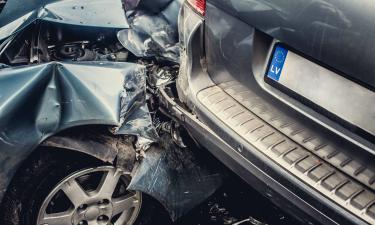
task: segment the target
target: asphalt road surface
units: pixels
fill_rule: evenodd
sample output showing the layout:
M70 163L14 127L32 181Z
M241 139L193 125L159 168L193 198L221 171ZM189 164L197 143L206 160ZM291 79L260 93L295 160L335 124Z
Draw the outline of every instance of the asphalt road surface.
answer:
M185 217L180 221L175 224L178 225L222 225L226 224L237 225L262 225L266 224L273 225L299 225L300 223L292 217L274 205L267 199L254 190L248 185L243 182L238 178L234 178L229 181L208 200Z

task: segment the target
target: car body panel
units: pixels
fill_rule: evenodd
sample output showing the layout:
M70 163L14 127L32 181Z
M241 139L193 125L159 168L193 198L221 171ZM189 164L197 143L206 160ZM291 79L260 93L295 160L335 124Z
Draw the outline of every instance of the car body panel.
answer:
M11 1L5 7L0 15L0 41L20 31L28 26L36 20L42 20L64 24L84 26L89 26L105 28L116 28L120 29L129 28L122 5L122 2L118 0L112 0L105 2L98 0L85 0L83 1L35 1L35 3L29 4L24 4L20 1ZM27 5L23 7L19 7L19 5ZM18 5L19 9L15 10L15 9ZM21 15L17 17L18 13ZM48 4L43 3L48 2Z
M334 68L339 71L345 76L373 89L375 86L375 65L372 59L375 52L375 13L374 15L375 6L374 2L370 0L351 1L329 0L295 0L291 1L283 0L278 1L272 0L208 0L208 2L222 9L226 12L236 17L255 28L313 58L324 64Z
M286 124L301 124L300 130L307 135L298 141L295 137L300 135L284 134L304 148L309 149L313 152L320 148L318 143L324 139L337 149L343 154L352 157L353 161L359 161L361 165L366 165L373 171L372 163L374 159L374 145L368 140L348 129L334 120L315 110L265 82L264 77L273 48L280 40L259 29L235 14L230 6L226 7L229 1L207 1L205 16L201 16L191 7L186 3L182 10L179 23L180 35L180 41L182 45L180 73L177 82L177 88L180 100L187 105L197 119L211 130L216 137L232 148L228 150L218 144L214 154L226 164L231 164L233 170L253 187L262 186L263 178L259 177L250 165L239 165L243 162L238 158L234 160L238 165L231 159L223 159L222 155L229 154L240 154L277 183L282 185L285 189L269 181L271 196L261 187L256 189L274 201L280 206L285 205L286 210L294 214L306 223L314 223L318 221L324 224L365 224L366 222L356 215L352 214L344 207L335 203L316 190L312 190L303 180L296 179L293 174L287 173L271 162L259 155L260 150L255 147L254 143L250 143L239 136L237 131L230 128L223 122L223 118L231 118L230 115L237 116L236 112L223 110L217 115L209 111L207 107L199 100L199 92L214 87L221 87L228 83L239 83L231 88L231 93L242 92L241 98L235 100L249 109L249 104L258 110L257 118L261 118L265 122L275 128L273 121L277 121L281 117L288 117ZM330 165L341 169L330 158L322 156L321 160L326 160ZM230 102L219 100L213 108L217 109ZM285 190L298 198L277 198L281 195L285 197ZM252 4L248 1L237 1L245 4ZM296 207L302 210L302 214L297 213ZM309 59L316 60L304 54ZM312 139L315 144L309 143ZM185 114L180 116L185 119ZM252 175L242 176L247 173ZM261 22L261 16L257 19Z
M0 69L0 119L1 131L0 136L1 164L0 182L1 198L4 193L8 184L22 162L41 142L65 129L87 125L105 125L116 128L114 132L120 134L138 135L149 143L156 140L157 135L151 123L151 119L145 101L145 68L139 64L127 63L95 62L77 63L66 63L53 62L34 66Z
M327 113L323 113L317 109L312 107L304 102L265 82L264 78L269 61L271 55L275 44L279 42L272 37L260 31L224 10L212 4L208 3L205 19L205 48L207 64L207 70L214 83L218 84L234 80L239 82L248 88L256 92L262 97L276 103L280 101L287 105L295 111L322 126L352 142L369 152L374 153L375 146L372 142L374 139L365 134L364 135L354 127L350 126L346 122L342 123L335 117ZM275 97L279 100L275 102ZM374 115L368 115L370 118Z

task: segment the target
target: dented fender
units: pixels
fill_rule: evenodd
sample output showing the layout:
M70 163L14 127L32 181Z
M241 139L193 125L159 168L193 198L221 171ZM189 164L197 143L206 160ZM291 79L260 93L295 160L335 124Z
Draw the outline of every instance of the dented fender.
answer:
M131 172L136 159L136 150L133 146L134 140L133 136L115 135L111 134L106 126L99 127L97 126L86 126L77 128L69 129L51 137L42 142L40 146L49 148L67 150L79 152L92 156L104 162L107 162L112 164L126 172Z
M154 142L157 138L146 104L145 89L145 70L143 66L131 63L93 62L80 63L76 62L51 62L43 64L21 67L7 68L0 70L0 172L0 199L2 198L9 183L18 168L22 163L40 143L51 137L46 143L54 142L55 146L66 145L73 149L84 146L90 149L93 142L83 143L83 139L73 139L69 137L52 137L63 131L71 128L89 125L102 125L113 128L113 133L120 136L129 135L141 137L145 145ZM116 150L109 148L107 153L90 150L90 154L96 157L111 161L115 155ZM95 144L96 148L100 145L102 149L108 147L108 143L101 145Z

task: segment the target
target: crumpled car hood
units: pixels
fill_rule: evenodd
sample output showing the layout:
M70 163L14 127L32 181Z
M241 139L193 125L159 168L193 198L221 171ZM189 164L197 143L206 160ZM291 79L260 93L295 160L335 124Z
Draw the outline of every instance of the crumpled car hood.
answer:
M116 134L129 134L138 136L140 148L145 148L151 143L157 140L157 135L151 123L150 113L146 104L146 72L143 66L136 64L121 62L52 62L25 66L11 67L0 63L0 149L12 154L16 151L30 151L47 137L69 127L87 124L97 124L114 125ZM173 33L177 33L176 22L181 0L136 1L128 0L68 0L61 1L53 0L39 0L31 1L9 0L0 15L0 56L12 41L14 41L18 33L33 23L44 22L59 24L71 25L76 27L109 28L116 30L131 30L125 12L124 5L129 7L129 13L140 12L148 15L155 14L153 18L163 21L162 26L156 26L157 20L147 22L148 29L140 31L135 27L134 34L151 39L155 26L160 32L163 28L176 29ZM177 39L170 38L169 34L162 38L170 40L171 44L176 44ZM124 44L125 48L137 55L132 46ZM143 54L147 56L155 56L158 52ZM144 43L138 43L140 49L144 49ZM3 164L1 169L6 170L7 166Z
M133 115L142 114L145 110L145 68L141 65L130 63L94 62L53 62L34 66L11 68L0 70L0 87L1 91L0 98L0 123L3 128L9 126L2 139L11 145L19 143L19 137L12 139L11 130L34 130L28 136L34 133L37 137L47 136L59 130L84 123L99 124L106 124L119 127L116 132L123 131L122 126L126 126L133 135L138 133L130 129L132 124L137 124L137 117ZM154 136L142 131L141 135L152 139ZM146 120L151 124L151 120L142 116Z
M29 1L26 2L13 0L8 2L0 15L0 40L4 39L18 32L32 23L37 20L41 20L67 24L76 25L101 27L118 28L129 28L121 0L108 0L104 1L100 0L69 0L61 1L51 0Z
M123 46L138 57L157 57L164 60L179 63L179 53L177 21L178 14L183 0L148 0L144 1L134 0L124 0L125 10L121 0L66 0L62 1L52 0L43 0L28 2L14 0L8 2L0 15L0 54L5 45L12 40L11 36L22 30L37 20L81 26L88 26L106 28L114 28L121 29L118 33L118 39Z

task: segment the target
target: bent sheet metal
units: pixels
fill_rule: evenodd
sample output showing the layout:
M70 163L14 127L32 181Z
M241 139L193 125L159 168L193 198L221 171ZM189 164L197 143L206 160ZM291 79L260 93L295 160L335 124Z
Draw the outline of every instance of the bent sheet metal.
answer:
M122 45L135 55L138 57L155 57L160 59L177 63L179 62L178 28L177 27L178 14L183 0L147 0L143 1L125 0L125 5L127 17L129 21L130 29L124 29L118 32L118 38Z
M136 135L152 142L157 141L157 135L154 129L145 101L145 68L141 65L129 63L95 62L78 63L74 62L68 63L52 62L44 64L25 67L8 68L0 70L0 148L2 152L0 162L0 181L7 181L5 178L14 174L15 165L19 164L38 144L48 137L70 127L92 124L110 125L118 128L116 133ZM8 183L0 182L0 189L4 189Z
M35 21L38 20L48 21L58 23L83 26L88 26L125 29L123 28L129 28L121 0L70 0L66 1L48 0L42 0L38 1L27 2L21 1L8 1L0 15L0 41L20 31Z

